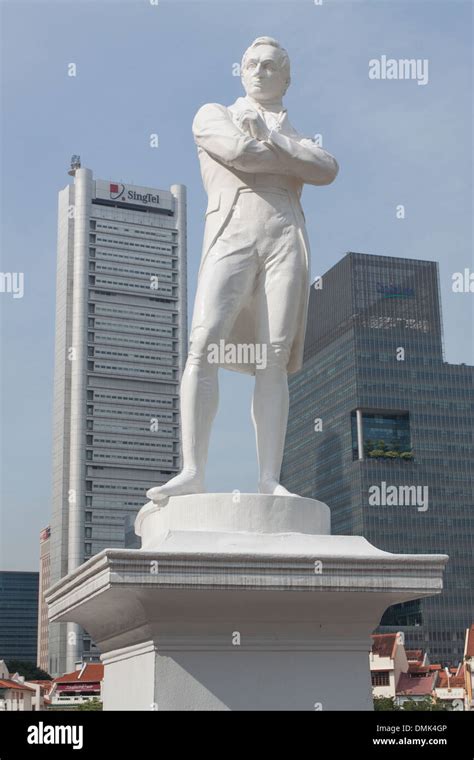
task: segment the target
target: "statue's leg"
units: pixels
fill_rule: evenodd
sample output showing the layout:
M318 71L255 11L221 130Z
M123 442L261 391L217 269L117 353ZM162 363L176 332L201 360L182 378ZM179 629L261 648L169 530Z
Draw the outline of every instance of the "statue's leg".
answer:
M146 496L156 502L168 497L205 491L204 478L211 430L218 404L218 365L213 359L209 348L228 338L238 313L254 285L257 262L249 246L238 247L230 244L229 239L223 236L212 249L200 275L194 308L193 329L190 338L190 349L182 379L180 393L183 469L178 475L163 485L149 489ZM228 233L231 238L232 227Z
M260 356L266 350L266 359L256 371L255 387L252 403L252 418L255 429L259 471L259 492L278 495L293 495L280 484L280 474L285 442L289 405L289 398L287 368L292 345L299 327L301 300L306 297L307 276L305 255L289 201L274 197L272 201L275 208L275 221L280 220L281 224L277 234L267 238L261 246L262 261L257 284L257 340L260 345Z
M259 492L280 495L289 495L288 491L279 482L285 439L288 415L289 399L286 365L283 367L278 363L256 371L255 387L252 402L252 419L255 427L259 472Z
M218 407L218 366L204 362L195 362L190 354L183 373L180 390L180 402L182 441L183 467L180 473L163 485L149 489L146 496L155 502L173 496L195 493L201 493L205 491L204 479L211 428Z

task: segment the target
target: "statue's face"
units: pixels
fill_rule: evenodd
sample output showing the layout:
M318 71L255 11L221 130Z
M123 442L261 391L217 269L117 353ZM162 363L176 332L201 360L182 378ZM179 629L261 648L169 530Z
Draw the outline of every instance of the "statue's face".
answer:
M242 74L242 81L246 93L255 100L260 103L276 100L282 97L286 89L286 75L285 70L282 66L281 53L277 48L269 45L259 45L249 51Z

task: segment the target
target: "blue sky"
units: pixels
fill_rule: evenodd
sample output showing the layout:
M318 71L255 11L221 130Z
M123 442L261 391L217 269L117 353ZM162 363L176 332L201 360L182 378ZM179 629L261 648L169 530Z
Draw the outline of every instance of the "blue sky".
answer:
M205 198L190 126L195 112L206 101L230 104L241 92L240 80L231 71L250 42L259 35L274 35L288 50L292 64L292 84L285 100L293 124L305 135L323 134L324 146L338 158L341 170L333 186L305 189L303 201L312 249L312 275L322 274L349 250L439 261L447 361L473 363L473 294L453 294L451 287L452 272L474 267L472 252L472 158L471 3L458 0L420 2L323 0L321 7L311 0L184 2L173 0L122 2L69 2L16 2L2 2L2 116L1 153L2 272L25 272L25 293L21 300L0 292L2 315L2 460L0 569L38 569L38 533L50 520L51 448L57 205L57 192L68 183L69 156L77 152L96 177L165 188L178 181L188 186L189 310L191 314L201 247ZM251 378L221 371L221 404L211 443L207 485L211 491L256 490L255 438L250 419ZM368 78L368 60L381 57L429 59L429 83L424 87L413 81L373 81ZM149 148L149 134L158 132L160 148ZM405 204L406 219L396 219L396 204ZM67 65L72 62L77 65L77 77L67 77Z

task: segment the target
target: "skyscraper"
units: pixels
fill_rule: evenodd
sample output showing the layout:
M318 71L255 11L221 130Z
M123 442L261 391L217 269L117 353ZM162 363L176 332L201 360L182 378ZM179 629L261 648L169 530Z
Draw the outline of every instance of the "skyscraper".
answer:
M187 352L186 231L186 193L183 185L173 185L169 191L94 178L90 170L81 166L79 157L73 157L70 173L75 181L59 193L53 452L53 509L51 525L51 584L67 574L105 547L124 547L125 530L146 500L145 492L151 485L166 481L180 470L179 405L179 384ZM54 675L73 670L77 660L92 651L90 637L74 624L50 625L49 670Z
M474 538L473 445L474 368L448 364L443 359L442 323L436 262L350 253L314 283L310 297L304 366L290 381L290 414L281 479L291 491L326 502L331 509L333 533L362 535L381 549L399 553L446 553L450 556L442 595L389 608L383 618L379 632L403 630L409 647L427 649L432 662L461 660L465 629L471 624L474 611L474 570L472 562Z
M0 571L0 660L5 660L7 664L13 660L29 661L36 665L37 653L38 599L38 590L39 576L38 572L18 571Z

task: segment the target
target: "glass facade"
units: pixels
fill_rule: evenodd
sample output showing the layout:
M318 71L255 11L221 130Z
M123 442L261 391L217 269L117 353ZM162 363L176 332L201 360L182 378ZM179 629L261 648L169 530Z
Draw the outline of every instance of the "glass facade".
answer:
M474 616L473 412L474 408L474 368L444 363L437 263L351 252L322 277L322 286L312 290L309 307L304 367L290 379L290 412L281 480L291 491L326 502L331 509L332 533L362 535L379 548L396 553L445 553L450 556L442 595L388 609L378 631L404 630L408 647L427 649L432 662L455 663L462 658L464 635ZM383 500L383 487L395 486L399 494L411 493L413 499ZM378 500L370 497L376 490L382 497Z
M395 457L412 458L409 412L394 413L389 411L383 411L377 412L364 410L360 410L360 420L358 424L356 409L351 414L353 459L359 459L359 426L361 427L363 452L367 457L397 458Z
M0 571L0 660L25 660L36 664L37 656L38 612L39 572Z

